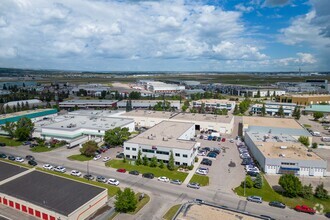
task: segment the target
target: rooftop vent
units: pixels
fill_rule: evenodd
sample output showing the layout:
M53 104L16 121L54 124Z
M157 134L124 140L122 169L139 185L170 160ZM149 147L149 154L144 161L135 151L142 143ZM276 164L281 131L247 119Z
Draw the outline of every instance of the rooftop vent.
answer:
M287 146L280 146L280 149L287 149Z
M168 141L168 138L167 137L163 137L163 141Z

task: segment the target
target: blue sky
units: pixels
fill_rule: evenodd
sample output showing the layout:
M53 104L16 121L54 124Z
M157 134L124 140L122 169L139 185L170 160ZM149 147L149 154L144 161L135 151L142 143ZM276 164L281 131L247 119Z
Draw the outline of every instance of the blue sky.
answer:
M0 4L0 67L101 71L242 71L296 71L300 68L304 71L330 71L330 0L209 0L169 0L163 1L151 0L147 1L139 0L57 0L2 0Z

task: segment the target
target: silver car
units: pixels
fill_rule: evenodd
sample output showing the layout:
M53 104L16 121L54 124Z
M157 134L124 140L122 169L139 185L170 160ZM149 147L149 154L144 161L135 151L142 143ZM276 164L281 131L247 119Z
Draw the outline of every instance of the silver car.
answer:
M200 184L195 182L191 182L187 184L187 187L191 188L198 189L200 188Z
M248 196L247 199L249 201L258 203L262 203L263 202L262 197L256 196Z

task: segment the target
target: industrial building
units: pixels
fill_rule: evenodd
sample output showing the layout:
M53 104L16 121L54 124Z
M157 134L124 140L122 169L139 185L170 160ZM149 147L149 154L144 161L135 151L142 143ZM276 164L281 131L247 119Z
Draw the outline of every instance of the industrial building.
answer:
M163 82L150 80L141 80L137 82L142 85L145 89L153 93L158 94L167 94L180 92L184 90L185 90L185 86L181 85L173 84L168 84Z
M283 103L271 102L267 102L264 104L265 106L265 110L267 115L269 115L273 116L277 114L281 106L283 109L285 117L286 116L292 116L294 110L296 106L296 104L294 103ZM263 104L254 104L251 109L252 114L256 114L260 115Z
M69 100L67 101L66 101L59 103L59 107L64 109L69 108L90 109L109 108L116 108L117 104L116 106L117 101L115 100Z
M197 150L200 144L194 140L195 132L195 125L192 123L188 123L167 121L163 121L148 130L129 140L124 143L124 153L127 158L136 159L140 149L142 156L146 155L148 158L157 157L158 161L162 160L164 163L168 163L169 158L172 150L175 162L175 165L185 165L187 166L192 165L197 154Z
M327 162L314 153L309 151L307 147L298 142L299 137L303 136L309 138L309 142L312 143L312 135L306 130L296 121L293 119L275 118L254 117L243 117L242 127L245 142L253 156L265 173L272 174L277 174L292 173L296 175L309 176L326 176Z
M260 97L275 96L279 96L287 94L285 93L287 92L283 90L265 89L244 89L239 91L239 95L241 96L254 97L258 95L259 92L260 96Z
M226 109L229 111L230 111L235 108L236 102L234 101L225 100L213 99L200 99L202 100L197 100L192 102L192 107L196 108L200 108L202 105L203 102L205 104L205 108L214 109Z
M43 105L42 101L41 101L37 99L28 99L30 100L26 100L12 101L4 104L4 108L6 108L8 106L12 108L13 107L18 105L16 104L22 105L22 102L25 106L27 103L30 108L34 106L35 107Z
M186 113L164 112L157 111L139 110L133 110L135 111L125 112L121 113L118 117L127 118L133 119L136 127L151 127L163 121L182 122L191 123L195 123L195 130L205 130L212 129L220 132L221 133L225 133L229 134L232 133L234 124L234 117L231 115L218 115L208 114Z
M330 115L330 103L327 105L310 105L306 107L303 111L304 113L309 114L313 114L315 112L321 112L325 115L324 116Z
M87 218L107 203L108 199L107 189L98 187L64 178L31 169L24 168L4 162L0 162L0 204L1 204L36 218L46 220L82 220Z
M76 94L82 90L85 90L87 94L87 95L96 96L101 96L102 91L106 91L107 92L111 90L111 87L103 85L104 84L88 84L84 85L80 85L76 87L74 87L71 91L72 94Z
M305 106L314 104L327 103L329 104L330 102L330 95L282 95L284 96L280 96L276 97L276 102L287 103L294 103L300 106Z
M130 100L132 105L132 108L135 109L151 109L159 102L163 102L163 100ZM180 101L172 100L166 100L166 102L170 102L171 107L178 110L179 109L181 109L181 106ZM117 101L117 106L119 109L123 109L126 108L127 104L127 100Z

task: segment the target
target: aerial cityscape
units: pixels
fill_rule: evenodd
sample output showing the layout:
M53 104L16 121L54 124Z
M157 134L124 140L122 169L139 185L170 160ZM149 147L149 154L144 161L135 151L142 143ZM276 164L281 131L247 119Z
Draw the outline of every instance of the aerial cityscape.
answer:
M313 220L330 219L330 1L324 0L168 0L67 0L3 0L0 6L0 220L199 220L259 220Z

